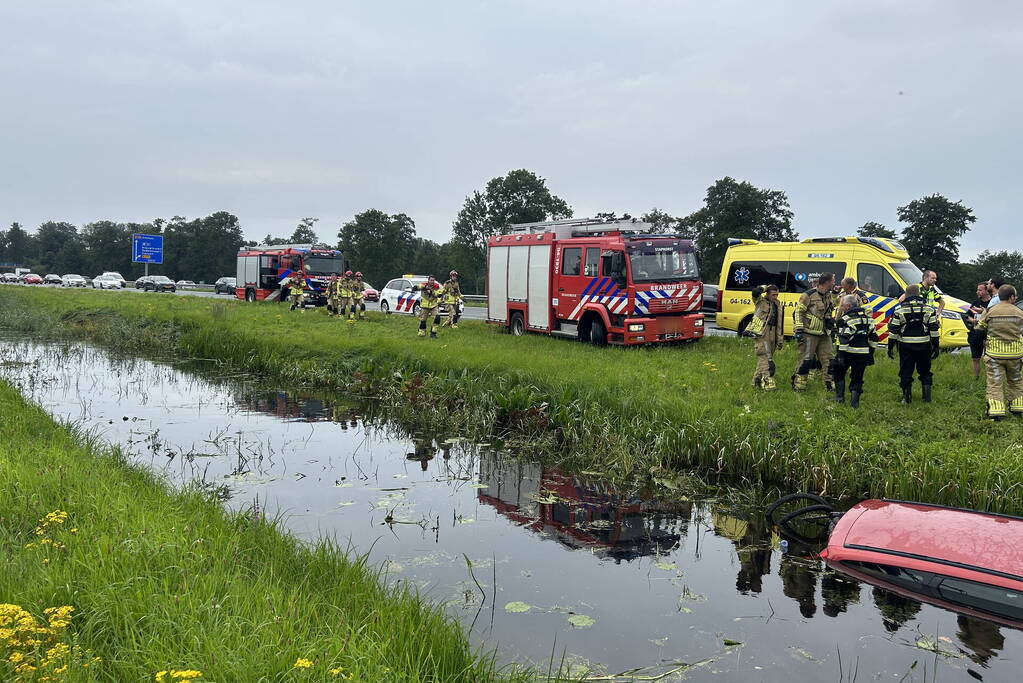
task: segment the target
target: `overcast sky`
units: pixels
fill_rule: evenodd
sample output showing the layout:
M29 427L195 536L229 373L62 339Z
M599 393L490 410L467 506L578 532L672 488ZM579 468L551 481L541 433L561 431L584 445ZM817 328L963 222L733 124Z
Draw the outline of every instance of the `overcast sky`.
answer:
M466 194L515 167L534 170L581 215L610 210L640 214L654 205L679 216L699 208L707 186L725 174L788 193L800 235L847 234L869 219L896 227L896 206L935 191L973 207L978 222L963 242L963 257L987 248L1020 248L1020 201L1023 182L1023 3L939 0L734 2L551 0L407 2L117 1L4 0L0 6L0 221L36 226L43 220L144 220L225 210L238 214L248 237L290 233L301 216L316 216L320 237L334 241L338 225L368 207L411 215L421 236L444 242Z

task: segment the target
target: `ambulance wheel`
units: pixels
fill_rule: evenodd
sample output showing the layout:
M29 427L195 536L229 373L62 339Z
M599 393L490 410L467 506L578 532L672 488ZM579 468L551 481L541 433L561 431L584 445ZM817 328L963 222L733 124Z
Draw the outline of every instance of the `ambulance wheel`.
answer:
M250 303L256 301L256 293L254 289L246 289L245 296L245 300Z
M595 318L590 325L590 342L596 346L607 346L607 334L606 329L601 319Z
M512 314L509 326L509 333L514 336L523 336L525 332L525 328L522 314L519 311Z
M385 300L381 300L380 305L380 311L385 314L389 314L391 313L388 302Z
M418 302L413 305L412 313L414 317L419 317L421 310L421 306Z

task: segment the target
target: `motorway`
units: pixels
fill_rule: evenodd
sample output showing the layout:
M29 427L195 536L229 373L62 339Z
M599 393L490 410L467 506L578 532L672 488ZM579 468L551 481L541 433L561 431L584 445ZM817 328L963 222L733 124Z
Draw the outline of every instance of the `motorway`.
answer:
M179 296L193 296L220 299L226 301L240 301L239 299L225 295L219 295L209 290L201 289L180 289L174 295ZM466 320L484 320L486 316L486 306L466 306L462 316ZM714 322L714 313L705 313L706 334L718 336L725 335L734 335L734 332L718 329ZM102 290L111 293L128 293L143 294L156 297L157 293L138 290L130 286L123 290ZM6 286L19 286L46 287L56 289L61 288L53 285L12 285ZM379 303L367 303L367 310L379 310ZM160 297L166 294L159 294Z

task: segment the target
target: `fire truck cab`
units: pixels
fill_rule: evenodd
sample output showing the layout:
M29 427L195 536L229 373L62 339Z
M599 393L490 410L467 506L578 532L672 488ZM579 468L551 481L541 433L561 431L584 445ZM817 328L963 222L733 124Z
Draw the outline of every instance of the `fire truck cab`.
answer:
M295 272L300 271L306 273L306 302L316 305L326 305L325 289L329 276L342 274L343 260L341 252L322 245L296 244L286 245L244 247L238 251L237 258L236 297L251 302L265 300L282 300L281 282Z
M508 234L491 237L488 242L488 322L506 327L512 334L521 335L528 331L577 339L597 344L636 345L700 339L704 333L704 320L700 311L703 290L692 242L671 234L651 234L651 224L632 220L570 219L510 226Z

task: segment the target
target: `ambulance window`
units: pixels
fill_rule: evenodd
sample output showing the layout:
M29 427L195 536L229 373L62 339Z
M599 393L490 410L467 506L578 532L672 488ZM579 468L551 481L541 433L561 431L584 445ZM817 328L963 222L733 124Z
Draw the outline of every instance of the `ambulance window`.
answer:
M788 288L781 290L796 293L801 293L812 287L815 287L818 279L823 272L831 272L834 276L837 285L845 275L846 264L842 262L826 261L805 261L803 262L789 262Z
M582 252L582 248L565 248L563 251L563 275L579 275L581 270Z
M891 274L882 266L874 264L859 264L857 271L858 286L866 291L888 297L896 298L902 295L902 289Z
M600 252L599 248L587 248L585 256L584 275L588 277L596 277L598 274L599 256Z
M786 262L768 262L764 261L754 262L750 261L742 262L737 261L731 265L726 289L748 291L758 286L765 286L769 284L777 285L781 290L785 292Z

